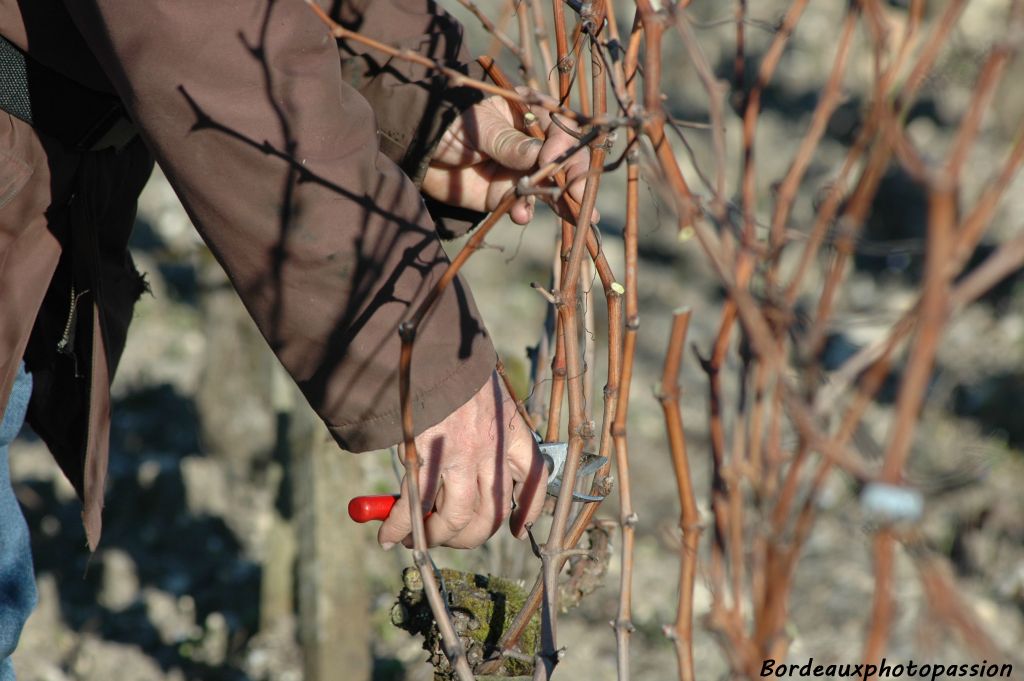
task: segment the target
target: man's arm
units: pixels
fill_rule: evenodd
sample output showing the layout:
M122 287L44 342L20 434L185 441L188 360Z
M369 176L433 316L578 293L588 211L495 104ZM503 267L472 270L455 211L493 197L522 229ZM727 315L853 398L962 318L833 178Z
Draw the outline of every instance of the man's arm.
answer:
M112 82L200 233L222 265L267 341L339 442L354 451L378 448L400 441L397 325L421 303L449 263L414 183L378 149L373 113L364 99L342 80L335 42L303 0L236 0L232 2L95 0L66 3L71 15ZM414 420L426 461L422 481L425 502L438 508L428 526L428 541L466 547L481 544L511 512L513 491L519 503L511 521L515 532L539 514L543 499L544 464L505 392L493 389L495 355L467 287L457 280L442 295L422 324L413 353L412 398Z
M356 451L386 446L400 439L397 380L397 323L420 302L448 264L417 190L401 170L378 151L373 114L365 100L341 80L337 49L326 29L301 0L155 3L99 0L91 3L67 3L69 12L104 67L200 232L222 264L265 337L342 445ZM443 296L418 337L413 362L414 409L417 431L437 423L468 400L490 375L495 356L468 290L459 282Z

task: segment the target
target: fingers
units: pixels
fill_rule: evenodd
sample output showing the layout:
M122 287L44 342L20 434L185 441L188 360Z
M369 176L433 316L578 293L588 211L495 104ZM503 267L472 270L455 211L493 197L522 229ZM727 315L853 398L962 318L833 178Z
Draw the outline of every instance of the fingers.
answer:
M422 187L425 193L440 202L482 212L493 210L509 190L514 189L520 173L499 166L490 160L476 165L435 172L428 172L424 178ZM511 219L518 224L526 224L533 218L535 207L535 197L527 196L518 198L510 212Z
M443 493L444 499L438 502L439 512L428 520L427 531L428 541L432 544L442 544L449 547L468 549L475 548L481 545L499 529L511 511L512 491L512 479L507 465L503 462L499 469L501 475L479 475L475 481L475 494L465 493L464 499L475 497L476 507L469 513L468 522L462 514L464 510L461 505L449 512L448 493Z
M514 536L521 539L526 536L526 525L532 523L540 516L544 503L548 474L546 466L537 444L527 427L517 415L516 420L519 426L512 436L507 459L513 483L513 496L515 506L509 519L510 529Z
M536 196L530 195L531 196L520 197L513 206L509 213L510 218L515 224L522 225L526 225L533 219L535 210Z
M382 548L387 550L397 543L411 537L412 528L409 507L408 481L403 477L401 488L400 497L395 503L388 517L380 526L377 539ZM421 511L425 516L434 505L437 494L437 485L429 485L424 466L421 466L420 484L421 498Z
M543 143L515 127L511 109L507 101L500 97L491 97L483 103L475 120L479 126L477 143L481 151L502 167L525 172L532 169L536 165Z
M579 147L563 165L568 195L578 204L582 202L590 165L590 149L585 146L580 146L578 125L570 119L559 117L556 123L552 118L558 114L553 114L541 107L534 107L533 112L545 134L545 140L538 158L538 164L542 166L554 161L573 149ZM596 223L600 217L596 208L591 215L591 222ZM571 215L562 214L564 218L571 219Z
M478 211L491 211L508 190L513 189L521 178L536 168L564 155L579 146L577 127L571 120L563 119L553 122L552 117L543 107L534 107L533 113L546 139L537 139L518 129L508 101L496 95L478 103L466 111L448 128L434 151L421 188L425 193L441 203ZM573 153L564 165L568 195L578 204L582 202L590 161L589 149L584 145ZM534 217L535 197L520 197L509 213L512 221L523 226ZM565 218L572 219L563 202L558 202L556 208ZM590 219L595 223L600 217L595 209Z
M477 470L451 469L442 473L443 482L439 490L429 483L429 476L425 476L420 488L424 490L422 512L433 511L424 521L426 538L429 546L443 545L455 548L476 548L494 534L507 518L513 535L520 539L526 537L526 525L535 521L542 511L548 472L532 437L527 440L518 437L504 458L494 452L497 467L485 466ZM400 542L407 547L412 548L412 541L407 482L403 480L401 496L378 531L378 541L385 550Z
M427 536L430 544L441 544L455 548L475 548L491 537L508 517L513 535L521 539L525 537L525 525L536 520L541 513L546 492L547 473L535 439L514 409L514 403L502 386L494 392L501 401L498 420L503 432L494 443L496 447L489 457L481 457L476 474L476 494L469 489L470 481L460 475L457 479L446 471L441 494L438 498L436 513L427 519ZM516 510L512 510L513 497L517 501Z
M448 470L442 473L443 485L436 503L436 510L425 520L426 542L431 546L442 545L464 547L453 542L474 519L481 504L477 483L477 471L464 468ZM406 538L406 546L412 547L412 536ZM486 536L472 546L477 546L485 540Z
M504 168L524 172L534 168L542 142L517 129L508 103L502 97L491 97L469 108L450 125L433 151L430 162L432 166L446 168L462 168L490 160Z
M420 468L423 513L432 508L433 512L424 522L428 545L442 544L459 548L473 548L485 542L511 514L510 526L515 536L524 537L526 523L533 522L540 514L546 489L547 471L533 436L515 409L514 403L495 373L471 399L442 422L417 438L417 446L424 461ZM407 481L403 480L402 494L378 532L378 540L385 549L398 542L410 547L412 543ZM513 497L517 508L512 512Z
M553 161L578 145L579 141L572 133L578 132L578 127L573 121L566 119L559 119L560 125L552 124L549 116L542 119L548 122L547 136L538 158L538 162L542 165ZM590 164L590 150L584 146L574 153L565 164L564 168L569 195L578 203L582 203L585 186ZM595 210L591 220L595 223L599 217Z
M492 163L485 163L476 167L481 176L487 181L485 192L486 210L493 210L500 202L508 192L514 190L520 175L515 171L504 168ZM533 214L528 207L528 197L519 197L510 213L513 220L519 224L525 224Z
M491 165L490 167L480 167L481 173L490 174L489 184L486 189L486 207L488 211L492 210L497 206L507 193L515 188L519 180L517 172ZM519 196L509 211L509 217L515 224L526 225L531 221L534 215L536 200L536 195Z
M419 469L419 488L422 514L426 515L434 506L440 483L439 456L444 445L443 438L433 437L417 445L418 452L423 459ZM412 532L409 504L409 495L408 480L403 477L399 499L395 503L387 519L383 522L378 530L378 541L385 550L389 549L396 543L410 537ZM399 446L399 454L404 457L404 447Z
M532 169L535 165L542 146L542 142L529 136L506 123L501 128L497 125L485 132L481 140L481 150L493 160L502 166L513 170L526 171Z
M403 478L400 495L389 515L378 529L377 539L382 548L388 550L411 533L411 522L409 510L409 502L407 481Z

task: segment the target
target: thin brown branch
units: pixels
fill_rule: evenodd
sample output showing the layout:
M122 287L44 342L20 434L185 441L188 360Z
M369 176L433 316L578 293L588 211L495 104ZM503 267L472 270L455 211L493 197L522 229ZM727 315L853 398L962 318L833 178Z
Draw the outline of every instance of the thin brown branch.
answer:
M883 656L889 635L889 629L893 615L892 602L892 588L895 546L895 541L890 528L882 528L875 535L873 544L874 564L874 593L870 618L868 635L865 644L863 658L866 664L878 664Z
M949 276L946 264L952 250L955 219L955 189L946 176L938 178L930 196L928 246L924 286L916 343L909 360L897 399L890 438L882 471L882 480L891 484L901 484L919 412L924 400L939 340L949 312L948 303ZM884 526L875 537L875 589L870 632L865 645L864 660L874 664L884 653L889 630L892 608L891 582L893 566L894 538L892 529Z
M711 209L717 220L725 221L726 187L726 172L727 158L724 116L724 103L727 92L727 84L717 79L709 62L705 55L685 13L681 13L677 18L675 25L682 38L689 57L708 96L708 110L715 162L715 173L714 194Z
M557 662L557 625L556 620L558 591L557 578L560 565L556 556L565 549L565 532L585 436L584 430L585 418L582 390L582 364L577 329L576 298L583 256L591 229L590 220L595 205L605 153L603 146L599 144L591 149L591 165L569 255L560 285L561 304L557 307L563 330L562 339L564 343L569 414L569 449L562 479L562 487L554 509L554 516L548 538L541 551L543 565L545 598L543 603L541 647L535 678L548 679Z
M605 389L605 401L599 455L610 460L612 443L611 429L619 394L619 380L622 358L622 286L613 280L604 288L608 304L608 383ZM522 607L508 627L495 648L502 653L511 650L517 645L541 603L543 592L543 577L539 575ZM598 508L598 504L587 504L573 522L567 534L565 546L574 548L585 532ZM611 461L597 471L590 491L591 495L608 495L611 482L606 478ZM484 665L480 673L494 673L500 665L500 655ZM560 571L564 562L563 558L558 570Z
M978 77L977 84L970 101L970 105L961 123L947 161L946 172L953 183L957 182L978 134L983 116L989 106L1006 69L1015 52L1007 42L992 49Z
M556 58L555 65L558 75L558 100L561 105L568 106L570 101L569 96L571 84L571 75L574 65L570 60L569 53L568 40L566 32L564 3L557 0L553 0L552 5L553 11L556 48Z
M638 5L646 41L644 68L644 105L646 116L644 131L653 147L669 183L677 193L676 200L680 218L680 227L686 227L693 223L699 211L699 206L679 168L671 146L665 134L665 124L666 116L661 98L660 86L661 80L661 49L664 30L664 19L654 11L648 0L638 0Z
M733 91L738 97L746 91L746 37L745 33L747 13L747 0L737 0L735 12L736 38L736 47L733 62Z
M536 41L542 58L545 77L544 80L547 84L549 94L553 97L558 97L558 84L555 75L555 63L552 56L550 37L545 22L543 13L540 6L540 0L524 0L530 9L533 20L534 32L534 37Z
M982 656L993 662L998 661L1005 663L1008 658L991 639L972 611L971 604L963 599L958 592L951 568L946 560L928 553L926 549L916 542L908 547L923 584L929 609L952 628L975 654Z
M928 252L916 343L910 356L897 399L893 421L893 427L883 469L883 480L895 484L901 482L906 460L909 454L917 417L923 403L940 337L949 313L949 274L946 266L952 247L955 212L955 188L943 182L932 191L929 204Z
M592 261L586 259L582 262L584 285L581 297L581 301L583 308L583 323L582 327L583 343L582 365L583 373L584 422L593 423L594 388L596 344L596 317L594 289L593 284L589 281L593 276Z
M629 671L628 658L629 637L634 630L632 622L632 595L633 551L637 518L632 508L628 445L626 426L631 385L636 352L636 337L639 324L636 309L636 294L635 280L630 287L630 267L627 263L626 306L626 327L623 348L622 368L619 381L620 394L611 431L613 437L620 504L620 523L622 530L621 566L618 611L613 626L615 630L618 651L619 679L628 678Z
M529 2L524 0L514 3L514 10L516 14L518 25L519 49L522 74L528 86L534 90L541 91L540 77L536 69L533 50L534 42L532 37L531 20L529 13Z
M1018 235L1000 246L956 285L949 294L950 316L954 315L979 298L999 282L1024 266L1024 233L1018 231ZM815 411L822 412L828 408L857 376L882 357L888 356L898 344L908 336L913 329L920 309L920 301L912 307L892 327L888 336L864 347L844 363L837 371L830 374L828 389L820 392L815 403ZM949 276L954 276L955 272L950 272Z
M953 271L959 271L965 265L993 219L1006 191L1024 163L1024 121L1016 131L1014 144L995 181L989 182L974 208L962 222L957 230L957 243L950 266Z
M451 616L442 598L433 573L433 564L429 557L421 508L418 479L419 471L419 458L416 447L411 402L411 358L418 327L437 300L451 283L470 256L480 248L491 229L505 216L517 199L516 191L508 191L492 213L483 221L440 277L412 315L400 325L399 330L402 341L399 380L406 473L409 491L411 520L415 558L423 579L425 590L445 645L445 651L462 681L473 678L451 620ZM556 173L558 164L548 164L546 174ZM534 176L537 183L546 179L543 171ZM528 179L521 186L532 184Z
M524 53L520 46L501 30L494 23L476 4L473 0L458 0L459 4L466 8L469 11L479 20L485 31L489 34L514 56L525 69L525 63Z
M741 185L741 193L744 219L743 234L744 244L753 243L754 237L756 190L755 139L757 122L760 112L761 98L765 89L769 84L780 61L788 41L808 4L808 0L795 0L789 7L783 20L761 62L757 79L746 99L743 117L743 171ZM744 255L747 251L743 249L740 256L739 271L745 274L737 274L737 284L744 287L747 283L750 256Z
M445 653L461 681L470 681L473 676L446 603L442 599L427 545L419 487L419 458L416 445L411 400L411 365L412 353L418 327L424 317L457 274L460 268L479 247L487 233L510 210L516 199L515 193L510 191L450 264L409 320L400 324L401 348L399 382L406 473L414 549L414 559L420 572L426 594L445 647Z
M348 29L334 21L312 0L306 0L307 4L328 27L335 38L356 42L390 56L433 69L446 77L454 87L470 87L491 95L498 95L508 100L541 107L581 123L599 123L599 121L590 121L565 106L556 104L533 92L521 93L500 87L472 78L453 68L446 66L442 62L428 58L413 50L396 48Z
M507 3L502 6L497 22L495 24L499 32L504 34L515 10L513 3ZM503 46L500 40L492 34L486 54L493 56L499 54Z
M843 24L835 57L829 77L816 106L806 133L802 139L787 174L780 183L770 229L770 240L773 251L782 248L784 229L799 188L816 150L820 143L831 117L841 101L841 87L857 23L859 4L850 2Z
M671 456L676 479L681 511L679 526L682 532L682 541L680 547L680 569L678 603L676 620L670 632L675 645L680 681L693 681L695 677L693 651L693 597L696 574L698 545L702 529L693 488L679 403L680 392L678 378L691 312L687 307L675 313L660 386L659 398L663 409Z

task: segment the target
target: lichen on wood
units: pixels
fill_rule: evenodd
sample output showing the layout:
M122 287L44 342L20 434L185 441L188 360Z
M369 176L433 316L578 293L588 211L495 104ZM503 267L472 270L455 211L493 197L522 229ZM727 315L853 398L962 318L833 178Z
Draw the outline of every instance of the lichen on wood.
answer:
M522 608L527 594L524 587L512 580L497 576L468 573L450 569L440 569L439 574L447 604L470 664L476 670L496 649L496 645L516 613ZM403 587L390 615L394 625L411 633L424 636L424 648L430 655L429 661L435 668L435 681L446 681L455 678L444 652L440 636L424 594L422 580L416 567L407 567L403 573ZM500 670L495 676L505 678L531 674L539 635L539 622L535 616L519 644L517 657L506 656Z

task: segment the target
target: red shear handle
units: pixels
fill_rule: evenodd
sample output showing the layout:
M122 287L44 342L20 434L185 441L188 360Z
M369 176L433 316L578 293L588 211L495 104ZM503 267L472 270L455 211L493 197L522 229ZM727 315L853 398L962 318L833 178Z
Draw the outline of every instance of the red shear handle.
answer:
M350 518L357 523L365 523L371 521L382 521L386 520L400 495L370 495L355 497L349 502L348 511ZM423 518L429 517L433 512L428 512Z
M380 521L387 519L394 505L398 499L400 495L371 495L354 497L348 504L348 513L352 520L358 523L364 523L375 520Z

